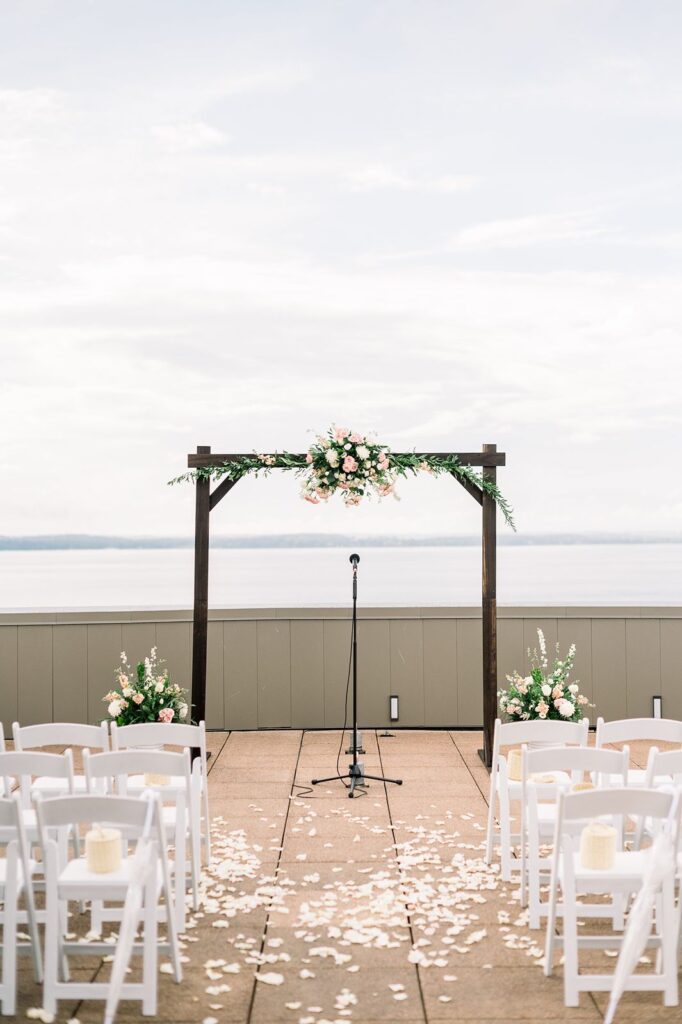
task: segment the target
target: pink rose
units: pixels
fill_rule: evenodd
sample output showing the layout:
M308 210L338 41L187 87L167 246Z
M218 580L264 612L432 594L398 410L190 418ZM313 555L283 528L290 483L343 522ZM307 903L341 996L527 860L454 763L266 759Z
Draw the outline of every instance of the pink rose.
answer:
M309 451L306 456L306 463L310 465L313 461L313 457L312 455Z
M343 442L350 432L347 428L336 428L334 432L334 439L338 442Z
M159 713L159 721L166 723L170 723L174 717L174 713L173 709L169 708L162 708Z
M552 697L555 699L563 697L563 687L558 684L553 687L552 693Z
M347 455L344 459L343 466L343 471L346 473L351 473L356 471L358 467L358 463L356 461L351 455Z
M135 693L132 698L134 702L138 705L142 703L144 700L144 695L141 693Z
M362 435L356 432L350 434L349 438L350 442L355 443L353 444L361 443L364 439Z
M312 495L306 494L305 493L304 498L304 499L310 503L314 504L318 504L319 502L318 498Z

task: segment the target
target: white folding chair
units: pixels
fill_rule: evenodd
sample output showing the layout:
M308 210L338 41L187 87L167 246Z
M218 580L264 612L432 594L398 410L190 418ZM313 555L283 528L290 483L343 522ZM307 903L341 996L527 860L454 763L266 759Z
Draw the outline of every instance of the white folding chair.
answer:
M111 945L102 941L68 942L65 933L66 909L70 901L116 902L123 905L133 882L136 865L135 857L126 855L131 836L142 837L153 845L154 871L147 876L144 894L142 955L143 959L143 978L141 983L124 983L120 990L121 998L142 1001L142 1015L154 1015L157 1011L158 951L168 952L171 958L176 982L182 977L168 864L158 798L150 791L141 798L128 798L111 795L82 795L46 799L36 796L37 817L45 863L46 893L46 914L43 1010L55 1014L59 1000L108 999L111 985L107 982L70 981L68 974L68 955L102 954L111 951ZM73 820L83 825L101 824L120 828L122 835L122 862L118 869L110 873L90 872L85 858L64 859L63 848L52 837L55 830L62 832ZM158 907L161 896L166 900L168 937L166 942L158 942Z
M682 750L661 751L654 745L649 751L645 776L645 788L651 788L666 787L682 793ZM646 820L643 818L638 821L635 837L635 848L639 849L645 834L649 832Z
M545 973L548 977L552 972L555 945L562 944L564 953L564 1001L566 1006L578 1006L580 991L609 991L613 984L613 974L587 974L579 972L579 948L618 948L623 940L620 935L589 935L579 931L578 918L590 913L577 897L583 895L618 896L625 900L641 888L651 852L617 849L613 868L602 870L583 868L577 848L579 826L599 818L612 820L614 816L646 817L657 822L658 828L669 827L679 843L679 808L672 792L639 788L612 788L575 793L560 793L553 852L546 940ZM674 881L672 877L664 886L658 908L656 944L660 951L660 969L652 973L631 975L627 989L641 991L663 991L665 1005L677 1005L677 917L674 898ZM563 919L563 936L555 935L556 920L560 912ZM561 888L561 904L557 898Z
M192 828L200 835L204 861L208 867L211 862L211 848L208 779L208 764L205 721L201 721L198 725L178 723L141 723L120 727L113 721L111 725L111 749L115 751L130 748L156 746L154 745L184 747L199 749L200 780L201 790L200 799L195 801ZM129 779L129 787L131 791L136 786L136 780Z
M75 723L48 723L21 727L18 722L14 722L12 727L15 752L27 752L51 746L57 746L87 748L104 752L109 750L109 738L107 721L103 721L97 726ZM45 796L58 795L66 795L69 791L65 781L51 776L37 777L32 784L32 790ZM85 793L87 789L85 778L83 774L74 774L73 793Z
M92 755L85 749L83 757L85 774L91 792L95 791L99 782L103 782L120 796L138 796L140 792L136 787L131 793L129 786L130 778L139 778L144 783L144 775L164 776L170 780L168 785L151 785L161 801L161 815L167 844L174 845L175 907L178 933L185 932L187 872L186 844L189 840L190 852L189 864L194 910L199 909L199 895L200 861L198 837L190 827L193 804L198 787L190 766L189 749L179 753L161 750L143 750L132 748L124 750ZM97 927L100 919L99 908L93 908L93 927Z
M522 748L522 773L521 822L522 840L521 893L522 905L529 905L529 926L534 930L541 926L541 917L547 913L547 904L540 899L541 877L550 873L551 859L541 857L541 846L552 841L556 827L557 811L557 794L572 785L583 782L585 772L590 774L590 782L596 787L608 786L612 777L619 777L621 787L626 787L629 757L627 747L622 751L600 750L590 747L560 747L529 750L525 744ZM553 775L553 781L547 782L538 780L547 775Z
M5 856L0 859L0 922L2 926L2 973L0 983L0 1001L3 1015L14 1015L16 1011L16 954L31 949L36 980L42 982L42 960L33 895L32 880L37 864L29 858L28 847L24 830L19 798L16 794L11 798L0 798L0 844L5 850ZM26 913L31 942L27 944L17 942L17 925L20 918L18 906L21 895L25 896L27 909Z
M682 746L682 721L651 718L635 718L605 722L603 718L599 717L596 724L595 747L602 747L608 744L617 744L639 742L661 743L666 742ZM646 769L629 769L628 786L646 786ZM659 779L658 785L670 784L670 780Z
M17 782L24 828L30 847L38 841L36 815L33 805L33 788L34 780L41 777L54 782L56 791L61 787L66 794L72 795L74 791L73 759L71 750L67 749L62 755L40 751L15 752L10 750L0 754L0 783L4 797L10 796L13 788L13 779ZM79 841L77 831L73 831L72 836L77 854Z
M511 803L521 801L521 781L511 780L509 776L506 756L500 752L502 747L536 743L555 746L573 744L579 746L587 746L589 722L586 718L579 723L543 720L503 723L497 718L495 724L490 784L485 863L492 863L494 847L499 841L501 861L501 877L507 881L511 880L513 846L520 841L520 833L511 833ZM495 836L495 819L496 803L499 803L500 839Z

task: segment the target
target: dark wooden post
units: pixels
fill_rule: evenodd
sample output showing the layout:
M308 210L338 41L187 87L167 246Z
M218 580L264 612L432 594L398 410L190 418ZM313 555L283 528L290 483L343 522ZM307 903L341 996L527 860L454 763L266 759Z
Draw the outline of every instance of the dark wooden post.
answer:
M494 723L497 712L497 626L496 603L496 502L484 491L482 497L482 638L483 674L484 761L487 767L491 767L493 745ZM484 479L496 482L496 466L487 466L482 469ZM483 453L496 452L497 448L496 444L483 444L482 449Z
M196 480L195 538L194 589L192 668L192 688L193 718L198 722L205 719L206 705L207 632L208 622L209 533L210 511L210 479L201 477ZM197 446L197 454L210 454L211 450L210 446Z

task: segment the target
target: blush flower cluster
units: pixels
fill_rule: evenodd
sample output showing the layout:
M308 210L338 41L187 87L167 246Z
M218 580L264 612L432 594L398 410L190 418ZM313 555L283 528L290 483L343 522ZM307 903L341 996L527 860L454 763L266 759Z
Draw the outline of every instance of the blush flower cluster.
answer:
M169 723L173 721L187 722L189 713L188 692L170 680L169 672L157 658L157 648L153 647L149 655L133 669L128 662L126 652L120 652L121 663L115 671L116 688L108 692L102 699L108 706L108 714L120 726L152 722Z
M340 492L346 506L357 506L364 497L397 497L395 492L396 468L392 466L388 449L376 443L374 439L348 428L332 426L326 433L318 436L306 455L306 467L301 488L301 495L305 500L314 504L328 500L335 492Z
M498 692L499 709L509 720L524 721L538 719L548 719L577 722L584 718L586 707L592 707L587 698L581 694L578 681L569 682L569 675L572 670L577 647L572 643L565 659L561 660L558 643L555 649L555 657L551 668L547 655L546 643L543 631L537 628L539 650L528 651L531 668L530 675L523 677L516 671L506 677L510 685L507 689Z

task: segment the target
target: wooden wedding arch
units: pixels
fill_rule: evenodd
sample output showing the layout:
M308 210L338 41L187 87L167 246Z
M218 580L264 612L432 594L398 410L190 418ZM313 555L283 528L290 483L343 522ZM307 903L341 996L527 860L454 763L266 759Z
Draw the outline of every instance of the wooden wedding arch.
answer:
M451 474L482 507L482 678L484 733L483 757L487 766L491 764L494 725L497 710L497 621L496 598L496 502L490 494L470 481ZM210 513L238 481L225 477L211 490L210 476L201 476L196 478L194 593L192 658L192 698L195 716L199 721L205 718L206 697ZM462 465L481 468L483 478L496 484L497 467L506 465L506 453L498 452L496 444L483 444L481 452L455 453L438 453L441 457L455 455ZM209 446L198 446L196 452L188 455L188 470L218 468L246 457L240 454L213 454ZM301 466L305 465L305 454L300 457Z

